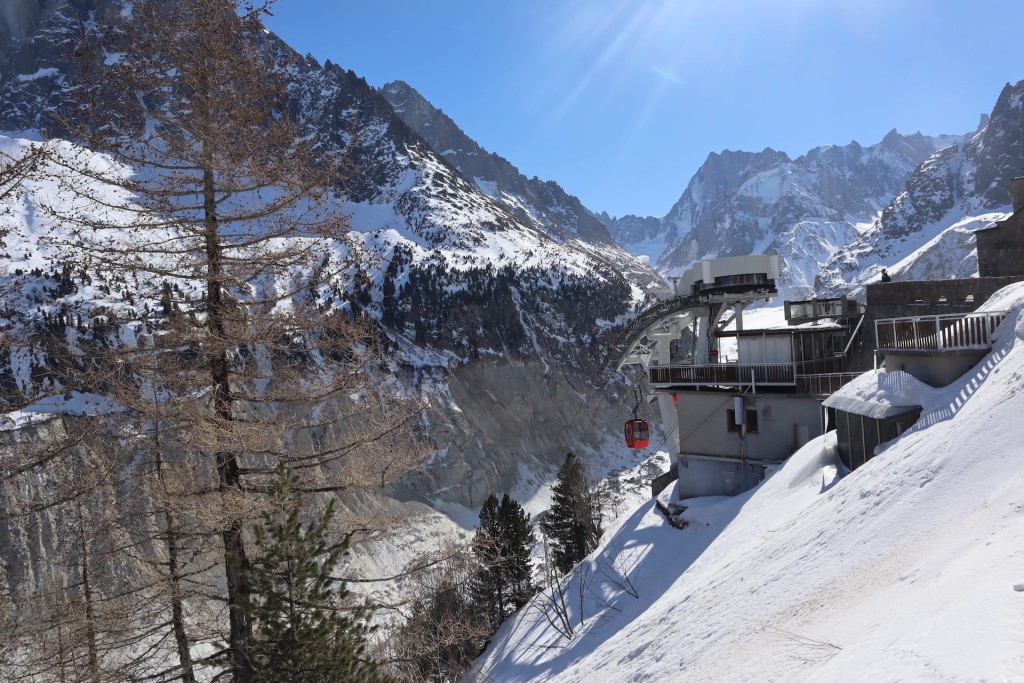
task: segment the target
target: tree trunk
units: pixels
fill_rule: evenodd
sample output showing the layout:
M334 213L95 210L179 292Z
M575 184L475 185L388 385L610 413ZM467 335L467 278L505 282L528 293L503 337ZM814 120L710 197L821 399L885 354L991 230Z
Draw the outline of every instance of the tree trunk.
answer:
M216 212L214 175L211 162L203 169L205 240L207 263L206 290L207 302L207 326L213 350L209 363L213 393L213 407L216 418L225 424L229 424L234 420L233 411L228 352L224 346L226 338L227 314L224 295L223 247ZM251 629L248 616L249 590L246 579L248 562L245 551L241 520L234 516L226 525L222 533L224 548L230 627L229 637L235 682L246 683L252 679L252 671L248 658ZM223 492L242 489L241 476L236 453L219 449L215 456L218 475L218 489Z
M166 530L166 544L168 555L168 568L171 594L172 626L178 654L182 683L196 683L193 662L191 657L190 644L185 626L179 566L178 530L174 516L165 498L167 491L162 464L162 446L160 438L158 417L155 448L156 472L160 488L161 504Z
M177 533L173 529L174 520L170 511L165 509L165 518L168 529L167 547L168 551L168 562L171 584L172 627L176 643L181 671L181 679L183 683L196 683L190 649L190 644L185 627L178 566L178 556Z
M88 674L92 683L101 683L97 642L97 636L95 628L95 615L93 603L94 598L90 582L88 544L84 527L84 518L81 501L77 505L81 553L81 561L80 565L86 624L86 643L88 662Z

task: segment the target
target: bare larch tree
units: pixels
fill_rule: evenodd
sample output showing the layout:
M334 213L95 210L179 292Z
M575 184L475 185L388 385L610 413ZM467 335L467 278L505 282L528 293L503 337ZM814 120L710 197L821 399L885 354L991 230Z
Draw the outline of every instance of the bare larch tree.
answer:
M338 192L345 159L325 152L303 124L289 98L289 66L260 23L270 3L239 0L138 0L81 55L87 79L75 92L81 108L66 114L61 124L83 142L84 150L66 149L49 161L62 168L60 200L44 208L59 230L50 242L69 271L100 279L109 304L86 312L92 326L75 341L82 348L61 386L92 390L110 399L111 412L90 438L93 447L105 439L108 465L119 479L115 488L135 491L136 508L115 516L138 546L131 551L138 569L154 543L161 548L151 574L139 569L127 594L160 598L170 614L167 629L175 644L176 663L158 675L195 681L192 644L216 640L216 630L196 636L185 617L187 596L212 599L222 582L227 610L225 647L217 659L236 682L251 679L247 530L260 511L276 467L283 462L298 476L297 488L314 505L320 497L378 489L420 464L422 452L408 436L421 406L392 392L371 325L338 305L337 288L363 256L346 237L347 227ZM370 525L338 515L346 542Z

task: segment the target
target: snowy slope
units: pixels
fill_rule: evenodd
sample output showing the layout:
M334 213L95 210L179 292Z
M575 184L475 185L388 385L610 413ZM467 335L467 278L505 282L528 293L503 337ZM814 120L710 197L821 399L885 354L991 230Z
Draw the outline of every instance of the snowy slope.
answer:
M583 604L584 625L579 625L579 569L570 580L567 592L576 633L570 640L559 635L538 612L538 600L506 624L478 665L495 682L540 680L597 682L783 680L787 681L1024 680L1024 502L1024 428L1016 418L1024 408L1024 285L1014 285L995 295L985 308L1013 310L999 330L995 348L974 370L947 388L929 391L920 422L861 469L842 477L831 433L806 445L758 488L740 497L686 500L689 528L673 530L648 502L627 519L589 559L589 590ZM638 599L596 576L616 561L631 568Z
M140 219L136 213L112 211L109 207L130 207L132 198L123 190L72 170L83 149L66 141L52 141L53 158L0 201L0 334L13 333L0 348L0 407L0 431L43 419L52 413L95 414L112 408L104 396L65 391L49 357L53 337L63 336L80 351L103 338L109 344L134 344L146 330L148 311L160 311L161 276L140 274L129 284L85 263L75 262L67 285L62 276L76 240L92 239L87 235L72 236L78 226L63 219L74 208L80 219L130 227ZM406 381L406 390L438 391L434 407L424 415L424 426L439 447L421 477L433 486L373 498L381 510L410 520L399 536L377 540L353 550L348 560L361 577L391 576L424 552L431 551L475 528L481 496L510 489L536 516L549 505L551 480L565 451L573 447L588 463L592 478L610 490L609 516L631 511L647 494L650 479L666 469L667 455L634 451L622 445L618 419L608 434L604 414L626 415L627 410L602 394L621 390L617 380L597 390L593 407L575 390L566 391L555 370L549 368L543 384L552 388L565 415L552 412L546 419L564 419L557 431L526 435L512 459L488 443L469 399L456 401L440 368L460 359L451 352L418 345L397 335L390 381ZM324 246L334 261L317 287L320 305L349 306L353 301L336 295L352 288L350 274L340 265L351 249L364 251L364 264L380 256L393 263L396 251L407 255L406 267L448 268L453 283L466 271L523 269L523 281L553 292L589 278L587 263L540 233L495 229L482 220L438 244L424 244L415 231L396 218L387 230L356 231ZM445 421L467 420L478 447L488 453L487 464L458 470L457 486L445 487L452 435ZM542 343L573 345L573 331L553 312L542 319L524 286L515 298L522 306L515 313L535 336L561 334L561 339L544 338ZM493 419L510 421L519 411L497 384L470 386L470 394L487 393L504 403ZM526 367L511 370L532 397L524 406L527 421L546 398L530 384ZM371 227L378 218L366 203L348 202L342 207L357 225ZM0 135L0 154L16 159L38 143ZM131 172L102 155L88 154L94 174L104 170L121 177ZM110 228L101 237L109 247L137 237L130 229L123 232ZM87 182L97 203L74 198L65 188ZM173 284L198 298L197 282L182 279ZM540 448L531 448L528 438L543 439L552 456L547 463ZM383 267L365 269L376 275L375 292L383 289ZM133 322L105 325L97 323L110 318ZM372 294L365 310L378 314ZM385 584L386 598L402 587ZM27 555L45 552L30 546ZM0 563L11 548L0 550Z
M504 347L514 353L533 354L536 349L523 340L536 337L552 354L581 341L588 350L597 318L610 320L633 304L629 278L617 270L607 249L615 249L602 225L595 223L610 244L580 244L555 240L535 220L521 218L470 182L400 119L391 105L359 76L334 64L300 56L268 32L265 47L286 70L296 114L325 153L343 154L353 169L343 184L348 203L343 209L369 252L362 273L353 273L363 284L355 294L363 310L394 331L466 359L482 350ZM81 28L89 31L120 10L124 0L64 0L27 14L34 20L20 25L21 40L0 42L0 80L0 130L45 130L50 137L63 137L53 127L54 114L67 110L81 71L68 58L67 42L78 39ZM538 297L569 299L577 293L587 292L585 300L568 301L569 307L584 313L569 317L516 310L509 297L493 302L488 315L439 325L437 314L412 305L413 279L421 300L452 308L473 309L475 293L515 288L524 293L528 309ZM473 330L490 327L509 330L516 338L500 338L492 334L473 335ZM385 271L389 270L393 292L384 293ZM30 0L18 0L18 7L34 5ZM569 343L548 343L555 338Z
M480 190L525 224L536 226L559 243L573 243L581 250L609 263L634 283L642 287L665 284L644 261L639 262L616 243L603 223L586 209L577 198L566 193L557 183L536 178L529 179L503 157L487 151L466 135L450 117L435 107L411 86L400 80L384 85L379 92L392 106L400 118L427 141L435 152L451 164Z

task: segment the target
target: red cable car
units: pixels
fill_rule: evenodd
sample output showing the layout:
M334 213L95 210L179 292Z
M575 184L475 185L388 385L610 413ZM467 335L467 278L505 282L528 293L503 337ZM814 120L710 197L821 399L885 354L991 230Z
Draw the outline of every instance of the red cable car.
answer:
M625 422L624 428L626 445L631 448L639 449L648 447L650 440L649 423L645 420L634 418Z
M650 440L650 431L648 421L638 418L638 411L640 406L641 398L640 393L634 388L634 395L637 403L633 409L633 417L625 422L624 429L625 440L628 447L636 449L644 448L648 447Z

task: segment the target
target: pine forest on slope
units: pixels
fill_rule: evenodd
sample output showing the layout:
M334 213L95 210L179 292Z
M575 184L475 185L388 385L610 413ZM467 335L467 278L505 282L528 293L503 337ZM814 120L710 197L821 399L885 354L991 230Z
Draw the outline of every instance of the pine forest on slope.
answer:
M442 382L450 364L457 379L445 391L462 412L441 408L430 415L431 437L444 453L401 495L422 498L429 490L463 504L477 504L490 492L516 485L523 462L553 473L566 448L529 427L535 410L523 407L520 396L531 395L555 424L566 424L566 439L594 450L603 436L578 419L580 395L589 397L586 412L605 415L596 424L614 424L622 410L593 385L607 328L639 300L642 288L658 277L609 241L553 238L538 221L522 219L477 189L401 121L383 97L349 70L300 57L269 34L266 45L281 59L291 59L292 101L324 153L346 153L354 173L346 180L343 209L349 216L353 246L364 254L361 266L330 283L330 307L366 313L379 323L398 352L400 371L409 382ZM0 129L18 131L51 127L59 114L73 104L68 86L78 77L65 61L66 46L81 20L88 20L93 3L71 0L39 8L17 32L24 38L4 45L0 73ZM114 16L119 3L102 0L96 8L97 17ZM476 430L472 424L493 424L493 430ZM499 420L494 417L500 406L507 406ZM625 274L615 264L629 265Z

